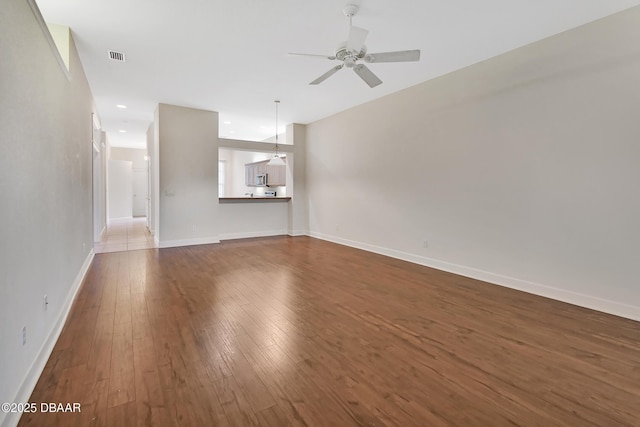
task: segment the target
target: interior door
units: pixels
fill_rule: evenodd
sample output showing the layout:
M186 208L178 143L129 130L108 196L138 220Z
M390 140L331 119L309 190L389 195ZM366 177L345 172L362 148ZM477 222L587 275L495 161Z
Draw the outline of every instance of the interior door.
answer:
M141 169L135 168L133 175L133 189L132 212L133 217L145 217L147 214L148 182L148 175L146 169Z

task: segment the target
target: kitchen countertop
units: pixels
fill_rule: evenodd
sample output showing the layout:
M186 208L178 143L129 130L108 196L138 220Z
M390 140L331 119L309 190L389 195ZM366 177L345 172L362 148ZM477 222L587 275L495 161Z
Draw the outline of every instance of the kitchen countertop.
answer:
M276 202L288 201L291 200L291 197L248 197L220 197L219 200L221 202L267 202L271 201Z

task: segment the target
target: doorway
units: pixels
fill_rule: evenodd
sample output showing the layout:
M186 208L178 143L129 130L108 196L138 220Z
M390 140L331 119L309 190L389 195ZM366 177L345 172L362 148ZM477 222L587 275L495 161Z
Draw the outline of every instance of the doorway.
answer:
M108 150L107 171L107 198L106 227L94 245L94 251L98 253L124 251L155 248L155 242L147 226L148 182L148 158L144 149L124 147L115 147L110 145Z
M104 135L101 129L100 124L95 114L92 112L92 151L93 155L92 168L92 188L93 210L93 241L96 242L100 241L101 236L106 227L106 163L104 149L105 144L103 142Z
M148 214L147 210L148 188L148 173L146 168L135 168L133 171L132 185L133 189L132 212L132 217L146 217Z

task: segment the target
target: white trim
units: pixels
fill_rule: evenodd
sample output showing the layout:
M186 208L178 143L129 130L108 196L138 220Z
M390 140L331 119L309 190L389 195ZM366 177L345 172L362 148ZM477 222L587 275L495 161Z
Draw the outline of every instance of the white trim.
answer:
M302 236L309 236L309 232L306 230L292 230L287 233L288 235L293 237Z
M99 234L99 239L98 241L94 241L94 244L100 243L102 240L107 229L106 226L103 226L103 227Z
M96 113L92 113L92 118L95 130L101 131L101 124L97 114Z
M36 0L27 0L27 4L28 3L36 19L44 34L47 41L51 48L52 52L60 66L61 69L64 73L68 81L72 80L71 79L71 74L66 65L64 61L45 21L36 3Z
M83 282L95 255L93 249L91 249L75 279L68 293L61 311L48 336L44 341L36 357L30 367L17 392L13 402L28 402L31 395L43 371L50 356L61 333L77 294ZM8 413L0 424L4 427L15 426L18 424L21 413Z
M287 235L286 230L269 230L267 231L245 232L221 234L220 236L220 240L229 240L249 238L264 237L280 236Z
M157 248L165 248L187 246L196 245L211 244L220 243L220 239L217 237L207 237L203 238L198 238L186 239L172 240L162 241L157 243Z
M310 236L316 238L351 247L391 257L483 281L544 297L634 320L640 321L640 307L630 305L593 296L515 278L430 258L420 256L404 252L314 232L310 232Z

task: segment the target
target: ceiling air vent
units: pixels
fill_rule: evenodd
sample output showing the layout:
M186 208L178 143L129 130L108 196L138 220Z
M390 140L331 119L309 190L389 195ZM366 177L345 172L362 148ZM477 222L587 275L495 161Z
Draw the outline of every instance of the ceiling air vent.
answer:
M125 55L124 53L111 50L109 50L108 53L110 59L116 61L121 62L125 62Z

